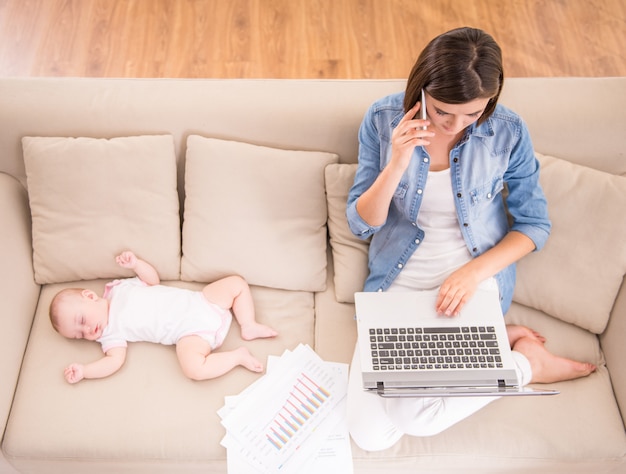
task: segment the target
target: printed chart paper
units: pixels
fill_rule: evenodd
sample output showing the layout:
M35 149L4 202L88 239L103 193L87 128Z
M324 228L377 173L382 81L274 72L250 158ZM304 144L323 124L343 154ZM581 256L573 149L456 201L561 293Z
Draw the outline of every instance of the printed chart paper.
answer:
M342 472L352 472L352 464L349 437L345 418L346 410L345 402L347 386L347 365L324 362L309 346L299 345L293 352L287 351L278 359L271 362L271 370L237 397L228 397L225 406L218 412L228 433L221 443L228 449L229 472L243 472L242 460L249 466L245 472L277 473L316 472L309 469L315 466L329 472L326 466L330 464L341 465Z

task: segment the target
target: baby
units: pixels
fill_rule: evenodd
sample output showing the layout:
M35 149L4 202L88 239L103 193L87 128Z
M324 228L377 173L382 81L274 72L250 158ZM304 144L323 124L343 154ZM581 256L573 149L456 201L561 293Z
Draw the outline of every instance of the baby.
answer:
M241 337L246 340L275 337L278 333L271 328L256 322L251 292L245 280L237 276L226 277L204 287L201 292L159 285L160 279L155 267L136 257L133 252L126 251L115 258L120 267L133 269L137 277L112 281L106 285L102 298L89 289L70 288L62 290L54 297L50 307L50 317L53 327L62 335L68 338L93 340L101 343L104 357L90 364L73 363L65 369L65 379L72 384L86 378L104 378L118 371L125 361L127 342L144 341L170 345L175 343L177 356L184 374L194 380L204 380L218 377L240 365L254 372L261 372L264 366L244 346L232 351L213 353L223 342L232 321L231 309L241 328Z

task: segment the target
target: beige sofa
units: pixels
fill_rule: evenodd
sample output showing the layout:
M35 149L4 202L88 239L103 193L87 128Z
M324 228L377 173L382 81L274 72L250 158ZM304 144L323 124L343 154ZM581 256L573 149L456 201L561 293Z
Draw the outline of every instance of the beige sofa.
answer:
M182 376L172 347L138 343L130 346L126 366L111 378L68 385L61 374L67 363L99 357L98 343L65 340L51 329L46 307L57 289L77 284L101 291L106 280L127 275L112 262L115 253L129 247L155 264L168 284L194 288L227 273L241 273L252 285L259 319L277 328L281 335L273 340L242 341L234 324L224 348L244 344L261 359L306 342L325 360L349 363L355 341L352 296L365 278L367 244L353 239L346 230L343 207L357 156L357 130L367 106L378 97L403 89L404 81L0 79L0 433L2 437L1 473L226 472L226 451L219 445L224 433L217 413L227 395L237 394L259 376L241 368L213 381L193 382ZM546 248L521 262L514 303L506 319L527 324L545 334L552 352L598 364L598 371L587 378L552 385L561 391L560 396L500 399L437 437L405 438L386 452L367 453L352 445L355 472L561 472L626 473L626 286L623 279L626 267L626 78L507 79L501 101L520 113L528 124L543 165L542 178L555 228ZM116 140L46 139L42 137L90 137Z

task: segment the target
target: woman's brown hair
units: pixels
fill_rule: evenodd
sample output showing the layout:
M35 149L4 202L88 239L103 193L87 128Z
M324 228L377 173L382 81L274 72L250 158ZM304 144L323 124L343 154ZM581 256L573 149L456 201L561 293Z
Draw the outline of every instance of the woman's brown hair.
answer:
M431 40L421 53L413 67L408 79L403 106L406 114L419 100L422 89L438 101L450 104L462 104L477 99L490 99L478 122L480 124L492 114L496 106L504 80L501 49L490 35L479 29L464 27L449 31Z

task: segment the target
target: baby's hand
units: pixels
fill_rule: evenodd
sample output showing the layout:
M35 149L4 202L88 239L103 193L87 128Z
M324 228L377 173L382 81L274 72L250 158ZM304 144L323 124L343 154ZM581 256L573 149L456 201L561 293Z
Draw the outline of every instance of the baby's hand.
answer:
M125 251L116 257L116 261L121 267L131 269L135 268L137 262L137 258L133 252L129 251Z
M65 378L68 383L73 384L81 381L84 377L83 369L83 365L74 363L65 368L64 374Z

